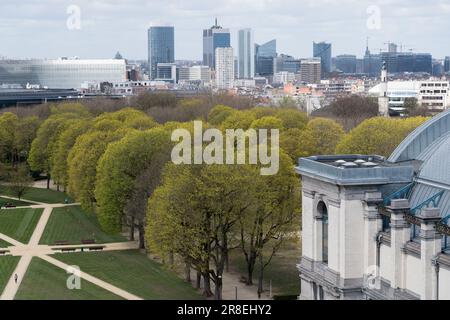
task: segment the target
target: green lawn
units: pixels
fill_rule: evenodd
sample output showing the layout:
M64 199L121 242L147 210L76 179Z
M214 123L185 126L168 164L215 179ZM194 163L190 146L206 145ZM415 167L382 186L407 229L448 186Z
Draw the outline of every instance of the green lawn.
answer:
M67 288L67 282L69 275L64 270L52 265L44 260L37 258L33 258L15 298L18 300L116 300L121 298L106 290L84 280L81 280L81 290L71 290Z
M13 273L18 262L20 258L19 257L7 256L0 256L0 296L3 291L12 274Z
M22 206L29 206L33 204L23 201L16 200L5 198L0 197L0 206L5 205L7 203L9 203L17 207Z
M299 263L301 255L301 247L298 240L290 240L285 242L271 262L266 268L264 273L265 281L265 289L269 291L269 284L272 279L273 295L292 296L299 295L300 291L300 284L299 273L296 265ZM232 251L230 258L230 268L238 272L244 276L247 277L246 268L247 265L244 256L239 249ZM253 282L256 286L258 282L258 268L259 264L257 263L254 274ZM270 251L264 254L269 255Z
M146 255L141 253L137 250L129 251L104 252L96 253L88 253L56 254L56 258L70 265L77 265L85 272L138 296L150 300L195 300L204 298L189 284L185 282L174 273L166 270L159 264L149 259Z
M58 192L53 190L49 190L40 188L28 188L28 189L22 198L26 201L27 200L33 201L53 204L58 203L64 203L67 198L69 203L73 203L73 199L72 199L66 194L62 192ZM18 197L12 193L7 187L3 187L0 194L13 197Z
M126 238L120 235L108 235L101 230L95 214L86 214L79 206L72 207L58 208L54 209L49 220L41 240L41 244L53 244L57 241L67 241L71 244L81 244L81 240L90 239L95 239L99 243L105 243L122 242L127 241Z
M11 244L10 244L5 241L1 239L0 240L0 248L5 248L9 246L11 246Z
M24 243L28 243L35 228L44 209L37 209L25 208L23 209L16 209L0 210L0 232L20 242Z

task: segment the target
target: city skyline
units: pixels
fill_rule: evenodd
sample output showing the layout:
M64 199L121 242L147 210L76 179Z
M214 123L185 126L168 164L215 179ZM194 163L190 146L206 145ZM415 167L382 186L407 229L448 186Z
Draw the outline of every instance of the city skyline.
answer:
M0 33L2 37L0 56L11 58L56 58L62 56L78 56L84 58L110 58L119 50L125 58L146 60L147 52L146 43L147 29L152 25L173 25L175 29L175 45L176 59L202 60L202 30L212 27L217 16L220 26L231 29L231 46L237 49L237 29L253 28L255 43L263 43L275 38L278 43L278 52L298 57L312 57L311 43L324 41L333 43L333 56L344 54L354 54L361 58L364 54L366 37L370 37L370 49L374 54L387 47L386 42L395 42L403 45L404 52L411 49L416 52L430 52L436 58L441 59L450 54L450 44L442 41L450 24L444 17L450 13L450 5L438 0L426 2L398 0L368 1L345 0L341 1L302 1L282 0L244 0L239 2L228 0L213 4L205 1L186 3L179 1L164 2L160 0L119 2L114 0L100 0L93 3L83 0L74 2L49 0L38 3L24 0L20 4L7 0L0 3ZM66 25L71 13L67 10L70 5L79 6L81 17L80 29L70 30ZM370 21L377 13L372 6L379 9L381 30L369 25ZM419 24L422 28L413 28Z

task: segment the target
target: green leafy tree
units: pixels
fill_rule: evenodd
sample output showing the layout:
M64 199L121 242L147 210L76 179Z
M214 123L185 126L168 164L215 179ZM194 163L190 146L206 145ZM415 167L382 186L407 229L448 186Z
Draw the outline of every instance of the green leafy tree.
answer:
M283 109L278 110L276 114L274 116L281 120L284 128L289 129L304 129L306 126L308 122L308 117L306 113L298 110L298 109L283 108Z
M268 116L270 117L264 117L253 121L250 127L253 129L275 129L282 130L284 129L282 120L272 116Z
M230 107L222 105L217 105L209 112L208 117L208 122L212 125L216 126L222 124L227 118L233 114L236 110Z

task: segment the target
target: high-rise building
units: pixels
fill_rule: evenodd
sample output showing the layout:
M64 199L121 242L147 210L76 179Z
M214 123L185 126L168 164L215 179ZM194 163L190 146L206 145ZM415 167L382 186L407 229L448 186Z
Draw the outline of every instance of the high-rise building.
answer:
M181 67L179 71L179 81L185 81L192 82L196 81L199 82L206 83L211 81L211 72L209 67L207 66L192 66L190 67Z
M231 38L229 29L225 29L219 26L216 18L215 25L208 29L203 30L203 65L209 66L212 70L216 68L215 61L215 54L217 48L226 48L231 46Z
M251 29L243 29L238 31L238 77L241 79L252 79L255 74L255 47L253 37L253 33Z
M444 71L445 73L450 72L450 56L446 56L444 62Z
M313 45L313 57L320 58L321 58L322 73L322 77L326 77L332 70L332 44L330 43L322 42L318 43L314 42Z
M336 58L336 69L346 74L352 74L356 73L357 61L357 57L354 55L338 55Z
M177 67L175 63L158 63L157 66L157 74L155 80L168 82L172 83L176 83L177 81Z
M382 61L386 63L386 68L389 73L416 72L420 72L432 74L433 67L432 60L433 62L432 55L428 53L424 53L386 52L382 52L381 57Z
M234 64L234 50L230 47L226 48L218 47L215 52L216 52L215 56L216 70L216 86L220 89L229 89L233 88L234 84L235 75Z
M274 58L274 66L273 70L274 74L276 73L283 72L287 72L295 74L299 73L300 70L301 60L288 55L282 54Z
M255 71L257 75L264 76L270 76L274 74L274 60L277 56L277 50L276 41L275 39L261 45L255 44Z
M303 82L311 84L318 83L320 83L321 77L321 60L318 58L311 58L313 59L309 59L301 60L300 75L300 81Z
M369 49L368 41L367 44L365 54L363 60L363 73L364 73L372 77L377 77L379 74L381 70L382 66L382 60L380 55L378 54L371 54L371 53Z
M157 78L157 67L158 63L175 63L174 26L151 26L148 31L148 43L149 75L151 80Z

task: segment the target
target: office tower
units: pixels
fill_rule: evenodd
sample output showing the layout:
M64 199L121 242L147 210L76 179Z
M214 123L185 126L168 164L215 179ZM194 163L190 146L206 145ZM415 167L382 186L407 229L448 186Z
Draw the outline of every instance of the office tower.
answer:
M377 77L379 74L381 70L382 64L382 60L380 55L378 54L371 54L370 50L369 49L368 42L367 44L365 54L363 60L363 73L364 73L372 77Z
M307 59L301 60L300 75L300 81L303 82L312 84L316 83L320 83L321 77L321 60L318 58L314 58L310 59Z
M149 75L151 80L157 78L157 67L158 63L175 63L174 44L174 26L154 26L149 28L148 33L148 44L149 66Z
M427 73L432 74L433 65L432 60L432 55L428 53L416 53L415 56L414 67L413 72L423 72Z
M253 33L251 29L243 29L238 31L238 77L241 79L252 79L255 74L255 48L253 38Z
M337 70L342 72L346 74L352 74L356 73L357 61L357 59L355 55L338 55L336 58L336 62L335 62Z
M275 58L274 59L274 71L273 69L274 74L276 73L283 72L287 72L295 74L299 72L300 70L301 60L288 55L281 54Z
M432 76L437 77L441 77L444 73L444 68L443 63L441 60L433 59L432 72Z
M215 56L216 66L216 86L220 89L229 89L233 88L235 76L234 78L235 71L234 68L234 50L230 47L226 48L218 47L215 52L216 52Z
M322 72L322 78L326 77L332 70L332 44L330 43L322 42L318 43L314 42L313 45L313 57L320 58L321 58Z
M157 66L157 74L155 80L159 81L163 81L172 83L176 83L177 81L177 67L175 63L158 63Z
M62 59L50 60L0 60L0 84L18 84L24 87L28 84L35 85L52 89L80 89L84 83L96 83L107 82L111 83L118 82L122 82L127 80L127 68L125 60L115 59L103 59L89 60L61 58Z
M432 62L432 55L428 53L404 53L383 52L381 54L381 58L386 64L387 71L390 73L417 72L427 73L432 74L433 65Z
M190 67L181 67L179 71L179 81L200 82L204 83L212 81L211 80L211 71L209 67L207 66L194 66Z
M215 69L215 54L217 48L226 48L231 46L230 41L231 43L230 31L219 26L216 18L215 25L208 29L203 30L203 65L209 66L211 69Z
M270 76L274 74L274 60L277 56L276 40L275 39L261 45L255 44L255 71L257 75L262 76Z
M445 73L450 72L450 56L446 56L444 62L444 71Z

